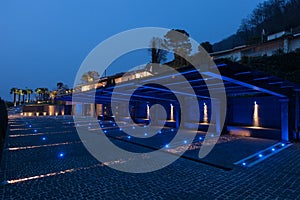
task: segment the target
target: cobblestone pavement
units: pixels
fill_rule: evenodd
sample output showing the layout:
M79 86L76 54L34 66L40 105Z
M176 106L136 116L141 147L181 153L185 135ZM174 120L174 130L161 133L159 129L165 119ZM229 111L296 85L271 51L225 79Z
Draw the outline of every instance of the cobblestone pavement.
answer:
M172 164L160 170L149 173L135 174L120 172L103 165L93 158L84 148L75 130L71 117L36 117L19 118L10 118L10 130L6 142L1 165L1 194L3 199L38 199L42 198L53 199L156 199L234 199L300 199L300 144L295 143L290 147L250 168L237 166L228 171L184 158L180 158ZM245 153L242 147L250 142L262 149L267 145L271 145L274 141L247 139L222 137L216 149L215 155L219 152L220 156L214 156L206 161L224 164L231 163L251 152ZM111 138L114 143L133 151L150 151L145 147ZM229 152L236 151L237 147L241 149L236 155L228 155Z

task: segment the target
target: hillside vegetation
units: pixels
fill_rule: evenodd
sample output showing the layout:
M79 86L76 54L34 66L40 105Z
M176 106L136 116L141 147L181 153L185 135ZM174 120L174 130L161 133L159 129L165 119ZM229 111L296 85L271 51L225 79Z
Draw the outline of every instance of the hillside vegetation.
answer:
M243 19L239 28L236 33L225 39L213 45L213 51L219 51L233 48L234 47L247 44L246 45L259 43L266 39L267 35L282 31L300 32L300 0L269 0L259 4L246 19Z

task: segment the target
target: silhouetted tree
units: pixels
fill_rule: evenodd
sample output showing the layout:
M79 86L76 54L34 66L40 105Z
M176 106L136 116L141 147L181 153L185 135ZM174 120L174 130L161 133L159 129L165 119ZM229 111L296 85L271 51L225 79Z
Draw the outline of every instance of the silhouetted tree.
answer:
M213 47L211 43L207 41L206 42L202 42L200 45L209 53L212 53L213 51Z
M98 72L94 71L89 71L85 73L84 73L81 78L81 81L84 83L89 83L94 81L98 79L100 78L98 77L100 77Z
M13 94L13 98L14 106L16 106L17 102L17 98L16 97L18 93L18 90L20 89L13 87L15 88L11 88L10 90L10 94Z
M26 103L25 102L25 95L27 95L27 91L24 89L22 89L21 92L22 100L22 104Z
M57 85L57 89L61 89L62 88L64 84L62 82L58 82Z
M174 52L174 59L177 64L178 62L178 65L182 66L187 64L187 61L182 57L189 57L192 50L192 46L189 38L189 34L184 30L176 29L172 29L166 33L164 42L165 48L169 49L169 50Z
M26 101L27 103L30 102L30 96L33 92L33 90L31 89L26 88L25 91L26 89Z
M150 46L151 48L149 50L151 54L151 63L161 63L165 61L166 61L166 57L168 52L162 49L163 45L163 41L164 42L162 38L155 37L153 38L152 38Z
M21 96L23 91L21 90L23 89L18 89L17 93L18 97L18 104L21 105Z
M35 91L38 95L38 100L44 101L48 100L49 92L48 88L36 88Z

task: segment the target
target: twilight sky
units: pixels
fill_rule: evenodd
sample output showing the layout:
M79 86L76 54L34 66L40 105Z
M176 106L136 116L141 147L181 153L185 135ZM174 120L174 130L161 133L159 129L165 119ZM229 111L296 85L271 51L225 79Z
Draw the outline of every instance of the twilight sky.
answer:
M55 88L57 82L63 82L72 87L77 70L84 59L91 50L102 41L113 35L126 30L139 27L154 26L168 28L185 29L191 37L200 43L204 41L216 42L234 33L240 25L241 20L249 15L256 5L265 0L190 0L184 1L174 0L170 1L164 0L153 0L149 1L135 0L109 0L105 1L95 0L0 0L0 97L12 101L12 97L9 93L10 88L14 87L23 88L27 87L33 89L40 87ZM113 71L107 72L111 74L126 70L123 65ZM144 59L150 60L148 53L139 55ZM127 65L134 65L138 63L128 60Z

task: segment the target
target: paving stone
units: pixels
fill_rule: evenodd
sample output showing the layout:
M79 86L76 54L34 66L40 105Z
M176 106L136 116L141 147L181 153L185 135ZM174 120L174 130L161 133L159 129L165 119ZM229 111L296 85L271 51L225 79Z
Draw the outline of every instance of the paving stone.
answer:
M74 168L75 171L31 179L1 186L1 192L3 199L39 199L43 198L52 199L300 199L300 144L295 143L290 147L279 153L250 168L236 167L231 171L227 171L184 158L180 158L169 166L157 171L141 174L136 174L121 172L102 165L92 156L88 152L80 142L75 143L80 140L73 125L69 125L67 121L71 121L71 117L30 117L10 119L9 123L11 128L10 135L5 145L6 148L37 146L50 144L69 143L55 146L47 146L15 150L4 150L1 165L1 181L14 180L59 172ZM147 150L143 147L118 140L115 143L140 152ZM61 158L57 157L59 152L64 152L65 156ZM229 148L228 142L232 140L220 143ZM43 136L47 137L46 141L40 140ZM238 143L240 139L234 139L234 144ZM34 135L34 127L39 131ZM28 127L29 122L33 128Z

